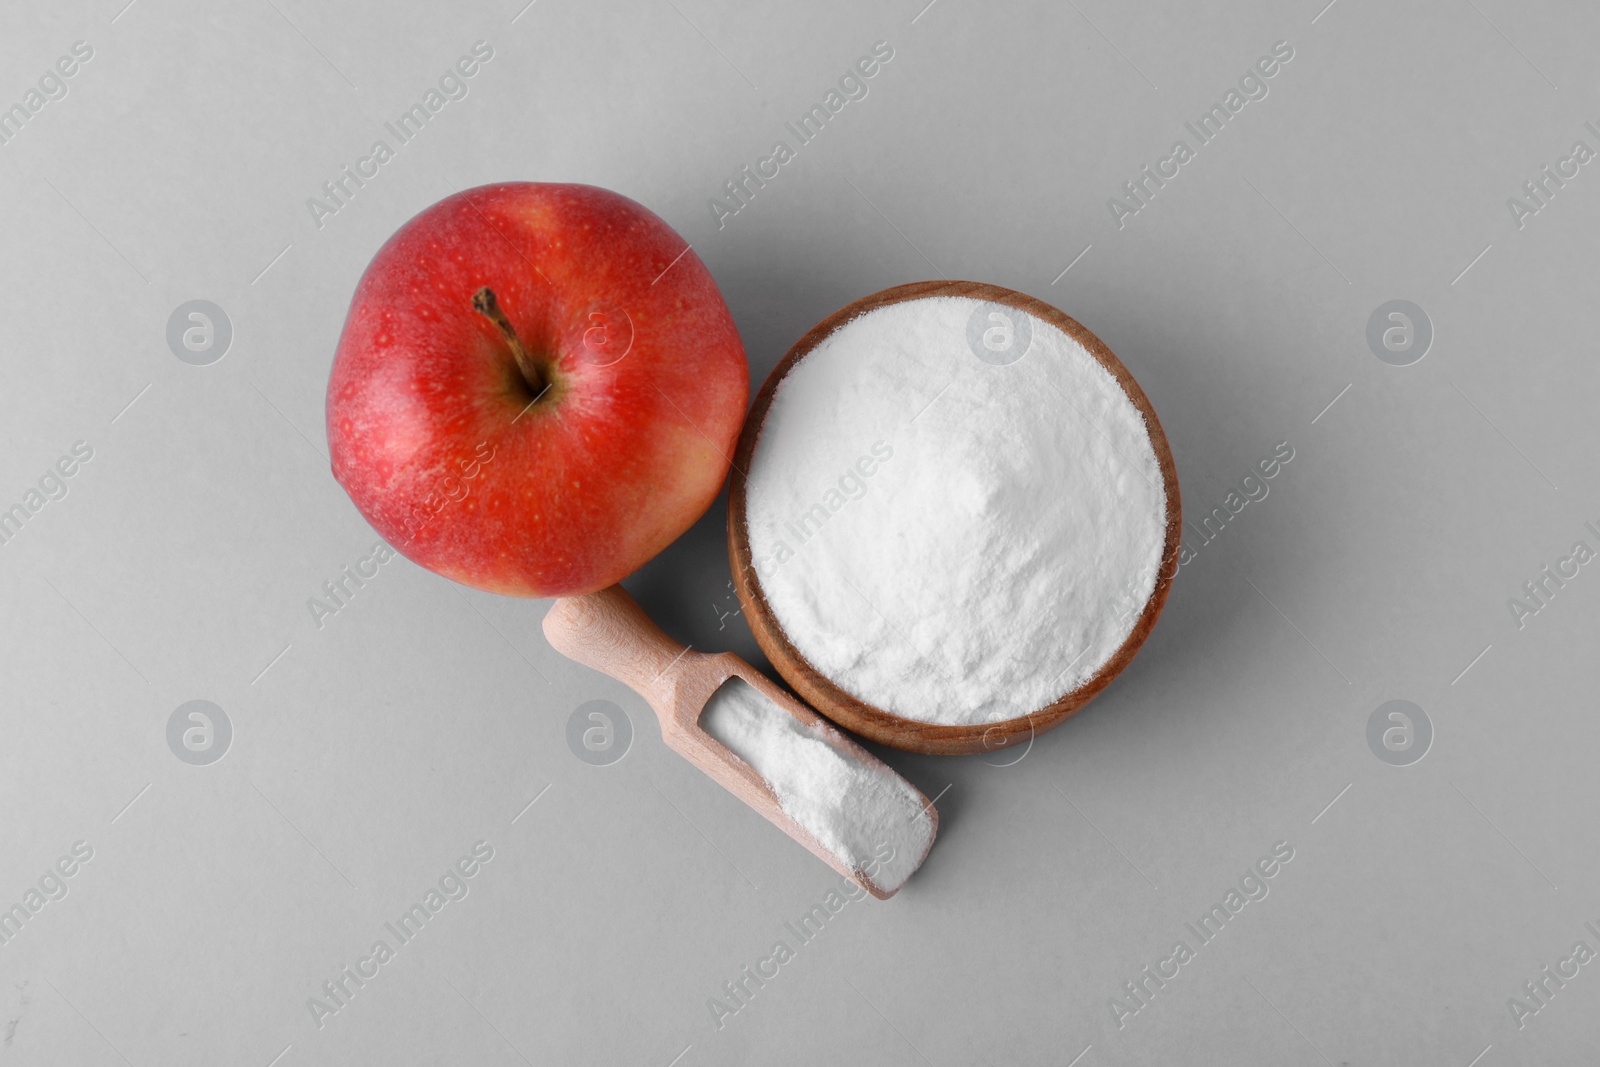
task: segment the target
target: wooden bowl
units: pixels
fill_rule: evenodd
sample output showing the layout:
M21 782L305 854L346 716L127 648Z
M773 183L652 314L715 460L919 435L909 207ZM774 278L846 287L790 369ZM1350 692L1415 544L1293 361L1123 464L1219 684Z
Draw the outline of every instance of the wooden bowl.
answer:
M1130 373L1103 342L1081 324L1054 307L1025 294L989 284L958 281L928 281L892 287L855 301L822 321L797 342L767 378L745 423L733 463L728 530L729 549L736 592L756 640L777 671L808 703L831 720L867 738L898 749L934 755L982 753L1025 742L1065 720L1105 688L1132 660L1161 614L1178 564L1182 505L1173 457L1155 411ZM753 565L746 518L747 473L778 385L793 368L838 327L865 313L893 303L942 296L966 297L1008 305L1054 325L1081 344L1115 378L1144 418L1163 479L1168 508L1162 562L1153 591L1128 637L1096 674L1046 707L1023 716L994 723L947 725L921 722L893 714L857 700L814 667L790 642L769 606Z

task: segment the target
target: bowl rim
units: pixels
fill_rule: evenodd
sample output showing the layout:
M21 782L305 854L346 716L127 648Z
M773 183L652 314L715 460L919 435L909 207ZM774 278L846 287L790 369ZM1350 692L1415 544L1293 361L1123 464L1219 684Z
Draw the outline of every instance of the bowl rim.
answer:
M874 741L898 749L932 755L970 754L994 751L1027 740L1063 722L1100 693L1134 659L1163 610L1177 569L1181 540L1181 501L1175 465L1162 425L1143 390L1111 349L1086 327L1057 308L1027 294L988 283L941 280L897 285L869 294L830 314L799 339L768 375L747 415L731 467L728 518L728 544L735 589L755 639L781 677L818 711L837 724ZM1156 583L1128 637L1094 675L1047 706L1019 717L992 723L951 725L922 722L890 713L855 698L811 664L790 641L769 605L752 562L746 515L747 473L777 388L791 370L827 337L854 318L890 304L941 296L961 296L1008 305L1050 323L1080 343L1113 376L1144 419L1161 472L1167 499L1165 539Z

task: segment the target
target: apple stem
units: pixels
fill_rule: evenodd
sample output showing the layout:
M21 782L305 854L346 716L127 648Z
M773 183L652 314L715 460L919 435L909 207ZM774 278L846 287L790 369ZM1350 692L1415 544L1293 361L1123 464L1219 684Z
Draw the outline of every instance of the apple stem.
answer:
M538 365L522 343L509 319L500 307L493 291L487 287L481 287L472 298L472 308L496 324L506 339L521 373L536 397L542 394L547 384Z

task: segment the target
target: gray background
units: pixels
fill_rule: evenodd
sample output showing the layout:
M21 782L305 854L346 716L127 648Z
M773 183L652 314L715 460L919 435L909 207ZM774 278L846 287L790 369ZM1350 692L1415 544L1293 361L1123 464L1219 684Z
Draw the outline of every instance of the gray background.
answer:
M1504 202L1599 120L1593 6L1492 0L1007 4L536 3L100 2L8 7L0 37L0 102L9 107L77 39L95 54L0 153L0 504L10 507L80 438L95 456L0 552L0 903L16 902L78 840L95 855L0 952L0 1059L70 1064L633 1063L1139 1064L1144 1063L1573 1064L1600 1049L1600 965L1589 964L1519 1031L1506 1004L1600 920L1593 639L1600 580L1588 566L1520 630L1506 603L1600 519L1592 297L1600 171L1588 166L1519 230ZM723 288L748 347L754 384L814 321L876 288L939 275L993 281L1049 299L1105 338L1146 388L1171 438L1189 515L1211 510L1281 440L1296 458L1178 577L1165 615L1133 667L1088 709L1015 759L884 756L940 804L943 832L927 865L892 902L854 902L719 1031L705 1004L835 883L823 865L667 751L641 700L549 650L538 627L545 606L467 591L397 559L319 630L305 603L376 540L329 474L322 425L325 377L354 281L384 237L452 189L505 178L592 182L640 199L691 241ZM671 632L701 648L754 649L728 591L722 504L630 584ZM479 39L495 50L470 87L320 230L304 204ZM721 230L706 203L880 39L896 50L869 89ZM496 849L470 888L320 1029L305 1004L479 839ZM1147 207L1118 230L1106 203L1280 39L1296 57ZM1276 841L1296 850L1270 887L1119 1031L1107 1000L1169 948ZM1425 308L1437 333L1427 358L1403 369L1378 361L1364 339L1369 313L1397 297ZM235 337L220 363L188 366L166 346L168 314L193 298L224 307ZM1368 715L1401 697L1425 709L1436 736L1425 760L1391 767L1368 750ZM620 704L636 733L622 761L593 767L568 750L567 717L593 698ZM235 730L224 759L195 767L167 748L168 716L189 699L214 700Z

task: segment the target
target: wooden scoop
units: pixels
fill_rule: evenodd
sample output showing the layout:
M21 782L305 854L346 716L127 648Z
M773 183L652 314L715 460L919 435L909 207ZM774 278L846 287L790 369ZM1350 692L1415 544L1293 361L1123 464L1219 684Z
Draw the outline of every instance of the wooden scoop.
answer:
M754 768L699 726L700 714L716 690L731 677L741 678L780 709L820 732L824 741L846 758L897 778L894 772L809 707L795 699L733 653L696 653L667 636L620 585L593 594L556 600L542 624L551 646L571 659L620 680L640 695L657 714L666 744L837 871L880 900L890 898L899 886L885 889L868 874L832 852L784 811L769 784ZM906 783L932 820L928 842L915 864L920 867L937 832L938 813L924 795Z

